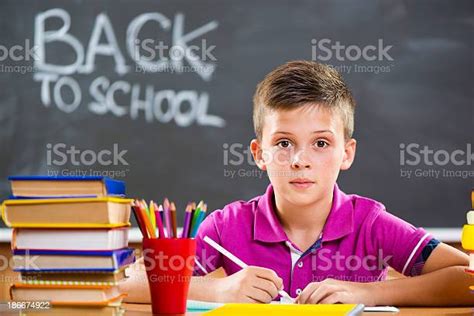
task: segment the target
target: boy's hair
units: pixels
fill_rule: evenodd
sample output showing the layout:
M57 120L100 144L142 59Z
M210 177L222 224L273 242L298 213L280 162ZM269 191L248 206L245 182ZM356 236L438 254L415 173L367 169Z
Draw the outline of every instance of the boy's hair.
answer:
M291 61L277 68L268 74L258 85L253 100L254 105L253 112L253 117L254 127L257 139L261 141L265 115L268 110L290 110L310 104L315 105L320 105L327 109L339 111L344 125L344 135L346 140L351 139L354 129L354 116L355 102L350 91L343 80L341 75L332 67L315 62L307 61Z

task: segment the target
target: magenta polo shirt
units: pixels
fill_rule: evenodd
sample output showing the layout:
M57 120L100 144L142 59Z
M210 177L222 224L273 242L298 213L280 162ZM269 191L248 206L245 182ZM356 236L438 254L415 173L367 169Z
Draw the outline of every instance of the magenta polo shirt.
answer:
M344 194L335 184L332 206L324 227L317 241L307 250L303 252L289 240L275 213L273 186L269 185L264 195L256 197L248 201L237 201L211 213L200 226L197 236L197 259L199 264L195 268L194 275L204 275L203 270L210 272L222 266L228 276L242 269L203 241L204 236L208 236L249 265L264 267L274 270L283 280L284 288L292 297L296 297L310 282L317 282L330 278L346 281L367 282L382 280L386 277L388 265L404 275L413 275L415 268L418 272L422 269L415 264L422 251L432 238L424 229L418 228L387 212L383 204L361 196Z

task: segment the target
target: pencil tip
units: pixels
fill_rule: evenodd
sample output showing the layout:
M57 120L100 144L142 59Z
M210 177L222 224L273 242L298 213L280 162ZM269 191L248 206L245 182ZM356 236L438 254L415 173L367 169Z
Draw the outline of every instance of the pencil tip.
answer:
M201 200L197 206L197 208L198 208L202 209L204 202Z

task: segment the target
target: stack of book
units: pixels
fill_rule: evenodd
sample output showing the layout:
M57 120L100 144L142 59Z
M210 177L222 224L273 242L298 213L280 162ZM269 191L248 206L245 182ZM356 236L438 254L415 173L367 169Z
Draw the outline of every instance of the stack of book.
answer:
M474 275L474 188L471 192L471 206L472 210L467 213L467 225L464 225L461 239L462 243L462 247L469 252L469 266L466 272ZM474 291L474 285L470 286L471 291Z
M12 190L12 197L2 204L2 218L6 225L13 228L11 245L13 256L14 271L21 272L21 281L10 287L11 300L16 301L45 301L43 305L60 314L70 314L73 310L88 314L107 315L119 315L123 313L121 303L125 294L119 291L118 282L125 277L124 269L135 261L134 250L128 247L128 234L132 199L125 199L125 186L124 182L102 177L45 177L41 176L25 177L14 176L9 178Z

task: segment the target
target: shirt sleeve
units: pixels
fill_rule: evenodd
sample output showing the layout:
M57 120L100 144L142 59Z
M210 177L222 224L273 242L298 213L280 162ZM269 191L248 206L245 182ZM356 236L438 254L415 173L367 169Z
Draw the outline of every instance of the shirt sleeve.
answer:
M406 276L411 276L413 267L425 247L433 237L422 228L418 228L407 222L391 214L383 209L377 215L372 224L372 235L375 242L377 256L382 256L385 262L397 271Z
M431 238L431 239L426 245L416 260L415 263L410 271L410 276L416 276L421 275L422 270L427 260L431 254L432 252L440 243L441 242L434 238Z
M215 212L213 212L200 224L196 237L196 256L195 265L193 273L194 276L203 276L221 267L222 265L222 256L219 252L209 245L202 239L207 236L215 241L216 243L221 244L220 232L218 230L216 220Z

